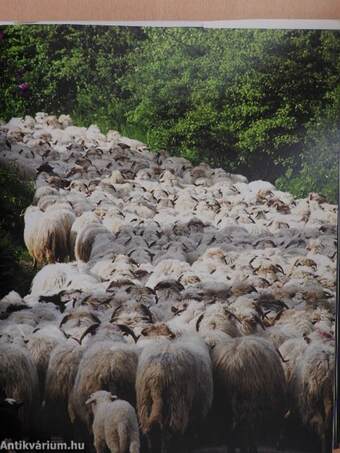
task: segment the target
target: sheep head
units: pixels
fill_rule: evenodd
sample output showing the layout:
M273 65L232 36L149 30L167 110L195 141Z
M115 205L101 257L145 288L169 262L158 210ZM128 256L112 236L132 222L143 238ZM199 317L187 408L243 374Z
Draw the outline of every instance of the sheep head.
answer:
M141 332L141 334L145 337L152 337L163 336L172 339L174 339L176 336L165 323L157 323L150 326L144 328Z

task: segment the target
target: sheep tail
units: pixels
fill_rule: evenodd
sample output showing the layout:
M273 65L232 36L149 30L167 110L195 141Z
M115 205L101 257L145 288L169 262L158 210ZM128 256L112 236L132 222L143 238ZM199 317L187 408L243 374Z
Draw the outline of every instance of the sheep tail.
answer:
M150 431L157 424L161 426L162 424L162 420L163 402L161 398L156 398L158 399L153 400L151 411L148 422L149 428Z

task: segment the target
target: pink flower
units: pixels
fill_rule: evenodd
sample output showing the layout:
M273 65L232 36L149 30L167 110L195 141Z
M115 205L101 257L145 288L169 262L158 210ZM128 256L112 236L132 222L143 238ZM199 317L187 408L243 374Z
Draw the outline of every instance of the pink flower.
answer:
M24 82L20 84L19 83L18 87L20 91L22 94L26 93L29 89L29 84L26 82Z

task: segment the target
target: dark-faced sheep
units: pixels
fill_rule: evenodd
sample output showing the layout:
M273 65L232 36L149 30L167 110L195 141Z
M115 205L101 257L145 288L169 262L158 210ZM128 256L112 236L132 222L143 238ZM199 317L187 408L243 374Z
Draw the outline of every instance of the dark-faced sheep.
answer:
M0 400L0 441L7 439L15 440L23 437L22 427L22 423L20 419L19 411L23 404L23 401L17 401L13 399L9 398L5 398Z

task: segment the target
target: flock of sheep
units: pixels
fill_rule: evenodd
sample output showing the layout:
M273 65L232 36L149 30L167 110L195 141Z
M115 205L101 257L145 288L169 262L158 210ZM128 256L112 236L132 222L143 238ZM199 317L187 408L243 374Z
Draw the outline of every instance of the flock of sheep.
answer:
M24 214L25 221L24 240L35 264L41 267L32 281L31 292L23 298L13 290L0 301L0 414L6 414L6 423L1 423L1 437L76 439L86 441L87 451L121 453L145 451L159 453L188 451L200 446L223 445L231 452L254 453L261 444L278 444L284 450L294 437L315 438L314 450L328 453L332 421L336 267L336 207L314 192L305 199L296 199L265 181L248 182L246 178L204 165L194 166L185 158L169 156L165 151L151 153L143 143L126 138L111 130L104 136L95 125L85 128L73 126L70 117L38 113L35 117L15 118L0 126L0 163L14 163L24 177L36 179L35 198Z

